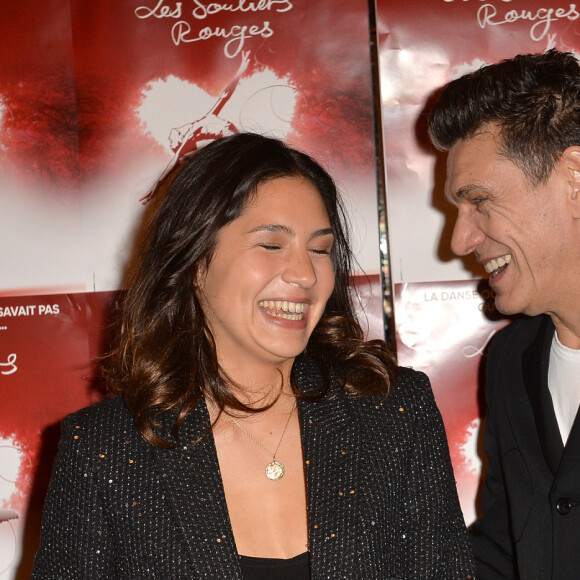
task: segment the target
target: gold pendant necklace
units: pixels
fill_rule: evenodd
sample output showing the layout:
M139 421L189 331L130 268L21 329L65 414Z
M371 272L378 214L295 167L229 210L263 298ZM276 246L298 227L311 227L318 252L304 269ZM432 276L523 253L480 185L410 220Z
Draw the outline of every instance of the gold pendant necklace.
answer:
M233 423L253 441L272 457L272 461L265 468L266 477L271 480L279 480L284 476L285 468L283 464L276 460L276 456L290 421L292 415L296 406L296 399L290 412L285 426L277 446L273 453L269 450L243 427L233 416L229 415L229 416Z

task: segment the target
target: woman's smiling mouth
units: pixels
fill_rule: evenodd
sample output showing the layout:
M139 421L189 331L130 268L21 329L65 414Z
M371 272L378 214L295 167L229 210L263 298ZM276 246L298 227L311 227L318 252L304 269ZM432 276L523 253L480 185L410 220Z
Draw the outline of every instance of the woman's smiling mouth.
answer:
M264 300L259 302L259 307L265 310L271 316L288 320L301 320L304 318L304 314L307 309L307 305L302 302L283 301L275 300Z

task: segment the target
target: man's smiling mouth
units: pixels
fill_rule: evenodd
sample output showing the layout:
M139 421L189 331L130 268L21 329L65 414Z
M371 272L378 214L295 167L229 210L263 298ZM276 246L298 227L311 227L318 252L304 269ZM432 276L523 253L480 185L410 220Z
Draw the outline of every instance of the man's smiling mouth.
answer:
M511 262L512 258L512 254L506 254L506 255L495 258L489 261L484 265L485 271L493 276L497 275L502 268L506 266Z

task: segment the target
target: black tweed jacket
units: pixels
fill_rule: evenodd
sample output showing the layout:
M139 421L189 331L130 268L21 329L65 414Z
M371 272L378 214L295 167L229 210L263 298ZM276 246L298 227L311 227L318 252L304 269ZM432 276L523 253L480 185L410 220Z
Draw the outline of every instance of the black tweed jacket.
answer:
M426 377L414 371L403 371L388 399L382 405L377 398L352 399L334 388L334 396L317 403L299 400L308 497L311 579L401 580L473 578L472 556L459 504L442 421ZM228 513L213 439L210 435L195 447L187 446L210 427L206 404L200 403L183 423L181 446L171 450L159 449L143 441L121 399L114 399L80 411L64 419L62 438L45 507L41 545L35 560L33 579L242 579ZM315 367L297 360L296 378L301 391L316 388L318 377Z

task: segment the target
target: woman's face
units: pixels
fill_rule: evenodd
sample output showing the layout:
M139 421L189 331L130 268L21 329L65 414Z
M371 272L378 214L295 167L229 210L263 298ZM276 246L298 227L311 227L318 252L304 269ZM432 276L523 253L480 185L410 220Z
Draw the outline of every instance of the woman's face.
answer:
M279 365L294 358L304 350L313 330L319 321L334 287L334 271L331 255L334 238L328 216L317 188L309 181L300 177L283 177L269 181L259 187L256 195L242 215L220 230L214 254L208 269L197 280L197 293L216 344L219 363L227 372L250 365Z

